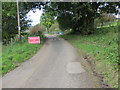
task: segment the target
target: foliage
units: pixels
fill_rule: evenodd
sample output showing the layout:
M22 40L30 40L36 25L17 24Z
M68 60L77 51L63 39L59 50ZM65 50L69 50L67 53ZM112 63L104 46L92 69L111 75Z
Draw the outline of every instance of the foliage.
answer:
M9 39L13 37L17 34L17 14L16 10L17 12L16 3L14 2L3 2L2 5L2 38L5 39ZM21 24L20 22L21 26L21 29L24 30L30 25L28 24L27 24L29 20L28 21L26 20L27 16L26 18L27 11L23 9L22 5L21 7L22 3L20 3L21 8L20 9L20 16L21 20L20 18Z
M48 11L52 13L52 15L56 16L59 24L60 24L61 29L63 30L68 29L72 29L73 31L73 33L90 34L94 32L94 22L95 18L96 18L101 15L100 14L105 12L108 13L114 13L118 12L116 10L116 6L117 6L120 4L116 2L117 3L111 2L64 2L60 3L54 2L50 2L52 3L46 4L44 8L47 13Z
M57 32L61 31L61 28L60 30L59 25L57 21L55 21L54 24L53 23L49 30L51 32Z
M2 2L2 38L4 42L4 39L9 40L9 39L15 37L18 32L17 12L17 7L16 2ZM27 28L31 25L27 22L31 22L31 20L28 20L26 16L26 15L31 9L34 13L36 10L35 10L36 8L41 9L41 6L44 6L46 2L19 2L19 9L20 13L19 11L20 17L20 22L21 30L23 31L27 29L29 29Z
M107 23L116 21L116 19L114 15L109 15L105 13L103 13L99 16L101 17L96 18L94 23L95 23L96 28L97 26L101 26Z
M65 14L61 14L63 15L58 16L57 21L58 19L59 26L61 30L66 30L72 28L73 28L74 25L71 24L74 24L74 21L72 21L72 17L74 16L68 13Z
M42 35L40 35L41 43L42 44L29 44L27 40L27 37L24 36L24 39L21 39L25 41L19 42L15 41L13 45L12 46L10 45L6 45L8 46L3 45L2 58L2 66L0 64L0 67L2 67L2 76L3 75L7 73L17 67L23 62L31 58L39 49L42 45L44 40L44 36Z
M109 2L93 2L95 3L87 2L68 2L70 3L64 2L60 3L54 2L50 3L46 2L20 2L19 4L20 10L20 14L21 28L22 30L26 30L29 25L28 22L30 22L30 20L26 20L26 14L31 10L33 10L34 13L36 8L41 9L41 7L44 7L44 13L41 20L41 25L46 27L47 29L50 28L53 23L55 18L57 18L58 22L60 26L60 29L64 30L68 29L72 29L74 34L75 33L89 34L94 32L94 19L100 15L100 14L104 12L109 13L115 13L116 11L116 6L120 4L119 3ZM2 28L3 32L2 33L3 39L8 39L8 40L12 37L13 37L18 33L17 30L17 15L16 10L17 10L15 2L2 2Z
M47 29L48 30L54 22L54 18L55 17L51 16L52 15L48 12L45 13L44 12L41 18L41 22L40 20L41 24L41 25L45 26Z

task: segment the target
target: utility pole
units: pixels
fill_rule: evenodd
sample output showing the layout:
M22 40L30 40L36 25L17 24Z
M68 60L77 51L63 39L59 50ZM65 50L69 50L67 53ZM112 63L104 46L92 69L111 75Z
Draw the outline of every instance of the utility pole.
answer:
M17 10L18 22L18 38L20 42L21 40L21 32L20 21L19 8L19 1L17 0Z

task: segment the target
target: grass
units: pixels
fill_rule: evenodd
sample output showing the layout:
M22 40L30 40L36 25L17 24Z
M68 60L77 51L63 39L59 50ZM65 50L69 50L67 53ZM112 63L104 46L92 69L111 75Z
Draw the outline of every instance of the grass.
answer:
M0 76L3 76L1 75L2 73L2 45L0 43Z
M62 37L68 40L72 45L78 49L83 51L87 53L92 59L92 63L93 61L96 66L96 70L104 76L104 82L106 82L109 86L110 84L110 87L114 88L118 87L118 57L118 27L119 26L115 25L113 26L97 28L95 33L92 35L87 36L86 34L86 36L78 35L63 35Z
M26 41L21 43L16 43L12 46L8 45L9 46L4 46L3 44L2 50L3 48L2 53L2 67L1 65L2 69L2 75L6 75L5 74L19 66L21 63L29 59L39 50L42 45L43 44L30 44Z

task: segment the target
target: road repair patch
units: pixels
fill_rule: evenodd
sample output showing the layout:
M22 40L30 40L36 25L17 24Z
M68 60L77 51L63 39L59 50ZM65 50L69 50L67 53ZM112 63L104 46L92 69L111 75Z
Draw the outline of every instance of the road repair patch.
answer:
M71 74L76 74L80 73L85 72L85 71L81 65L80 62L71 62L67 64L67 72Z

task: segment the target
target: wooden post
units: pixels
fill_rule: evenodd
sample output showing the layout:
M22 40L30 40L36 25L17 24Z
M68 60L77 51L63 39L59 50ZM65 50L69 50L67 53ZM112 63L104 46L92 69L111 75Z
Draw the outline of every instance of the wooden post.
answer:
M21 32L20 21L19 8L19 4L18 0L17 1L17 10L18 22L18 38L20 42L21 40Z

